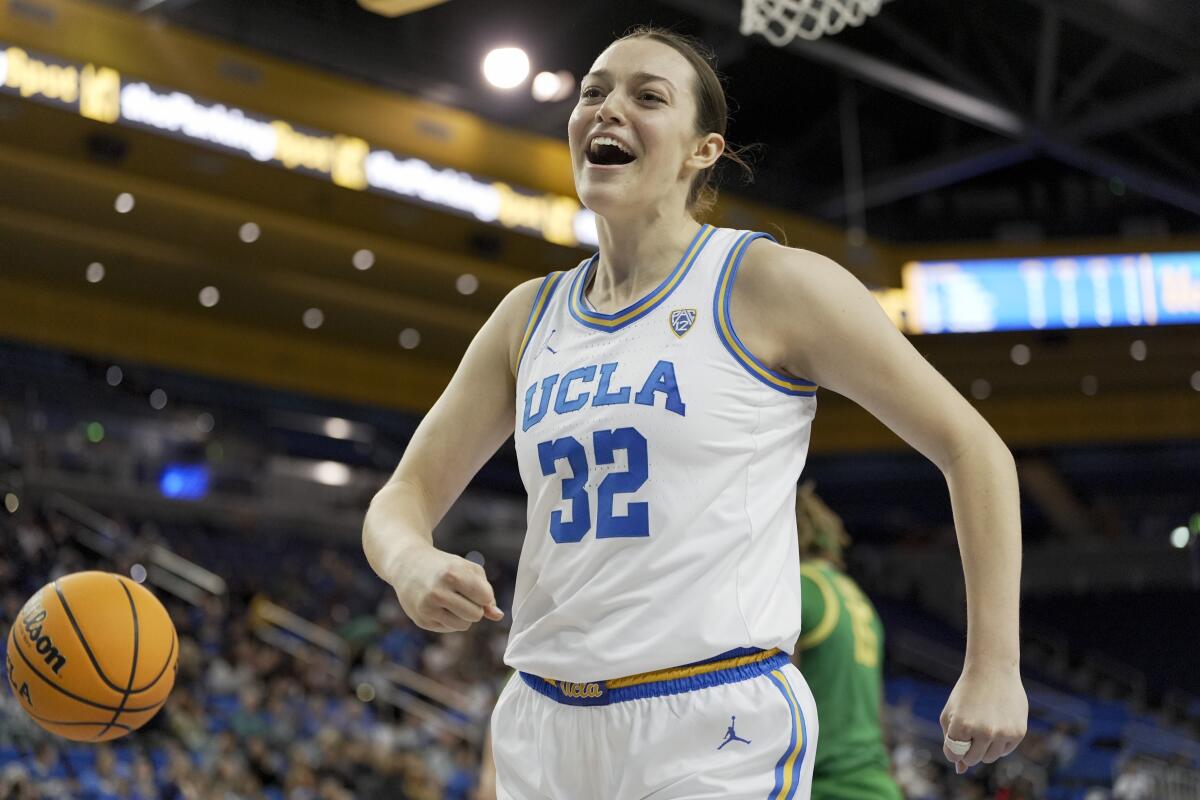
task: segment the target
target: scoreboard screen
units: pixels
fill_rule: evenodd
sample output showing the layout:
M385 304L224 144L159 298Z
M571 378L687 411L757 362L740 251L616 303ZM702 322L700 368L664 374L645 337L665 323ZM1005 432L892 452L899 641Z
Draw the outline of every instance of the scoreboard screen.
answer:
M903 272L908 328L915 333L941 333L1085 328L1185 324L1200 324L1200 252L1177 252L1043 258L964 260L908 263Z

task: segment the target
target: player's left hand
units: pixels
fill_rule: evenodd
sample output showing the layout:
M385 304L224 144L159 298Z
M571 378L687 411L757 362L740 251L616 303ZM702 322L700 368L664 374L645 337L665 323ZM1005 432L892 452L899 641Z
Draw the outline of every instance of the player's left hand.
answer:
M955 764L958 775L980 762L990 764L1013 751L1025 736L1028 716L1028 702L1017 666L994 663L968 663L951 693L940 719L944 737L943 752L947 759ZM954 753L949 740L971 743L965 753Z

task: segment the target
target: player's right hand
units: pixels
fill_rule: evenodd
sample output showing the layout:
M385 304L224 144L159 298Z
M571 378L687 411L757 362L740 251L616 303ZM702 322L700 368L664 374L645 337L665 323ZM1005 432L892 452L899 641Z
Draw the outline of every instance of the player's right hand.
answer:
M418 626L429 631L442 633L466 630L484 617L495 622L503 618L503 612L497 607L493 590L481 566L458 556L436 549L431 544L409 548L390 577L402 609Z

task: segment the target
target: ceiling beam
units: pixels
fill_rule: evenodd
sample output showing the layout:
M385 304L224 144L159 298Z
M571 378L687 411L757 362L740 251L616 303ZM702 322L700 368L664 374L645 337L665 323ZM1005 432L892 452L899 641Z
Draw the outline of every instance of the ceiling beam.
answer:
M795 40L782 49L809 60L827 65L871 85L877 86L926 106L997 133L1012 137L1024 136L1028 127L1026 121L1018 114L998 103L980 98L929 77L825 39L815 41ZM737 4L716 4L706 0L665 0L668 4L686 11L706 21L735 27L739 24Z
M1099 0L1025 0L1038 8L1054 10L1065 20L1093 33L1103 39L1138 53L1148 59L1175 71L1191 72L1200 70L1200 51L1195 45L1180 41L1144 24L1140 24L1136 15L1121 11Z
M1036 151L1032 144L1025 142L978 144L954 151L946 152L889 170L875 176L863 187L862 208L867 209L956 183L1028 160ZM809 207L815 212L828 219L838 219L846 214L847 202L844 192L840 191Z
M962 88L991 99L996 99L995 91L968 69L943 55L943 49L932 45L893 16L884 14L872 19L871 24L901 46L905 52L918 58L928 67L945 79L954 83Z
M1060 19L1055 9L1048 9L1044 12L1039 43L1033 107L1035 119L1044 124L1051 116L1054 93L1057 75Z
M1088 95L1099 81L1115 64L1124 52L1121 46L1110 42L1080 71L1063 92L1058 104L1057 114L1061 118L1069 117L1081 100Z
M1052 139L1044 142L1043 146L1047 154L1061 162L1106 179L1118 176L1133 190L1200 216L1200 192L1095 149L1075 143Z
M1094 139L1111 132L1130 129L1150 120L1170 114L1188 111L1200 103L1200 72L1173 79L1150 90L1139 90L1110 101L1106 101L1101 109L1071 123L1063 134L1067 139Z

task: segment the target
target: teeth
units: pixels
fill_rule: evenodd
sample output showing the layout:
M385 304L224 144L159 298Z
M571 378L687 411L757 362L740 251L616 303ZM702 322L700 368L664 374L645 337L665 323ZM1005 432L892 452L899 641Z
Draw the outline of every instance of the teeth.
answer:
M611 137L603 136L597 136L590 142L590 148L594 153L598 145L610 145L616 147L626 154L632 156L633 154L630 150L621 143Z

